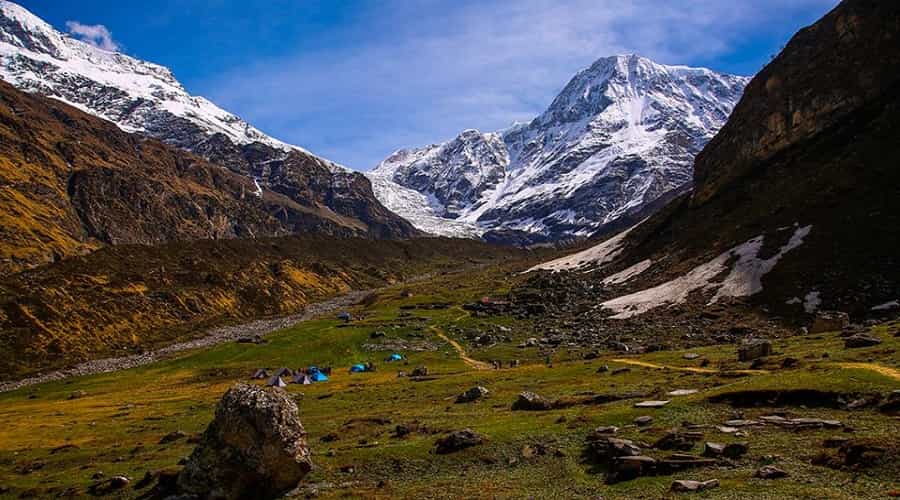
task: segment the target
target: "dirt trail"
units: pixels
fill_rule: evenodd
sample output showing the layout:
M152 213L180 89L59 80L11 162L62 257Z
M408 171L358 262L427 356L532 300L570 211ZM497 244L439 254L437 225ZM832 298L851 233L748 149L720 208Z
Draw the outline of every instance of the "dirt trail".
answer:
M881 365L875 363L859 362L840 362L835 365L845 369L860 369L872 371L896 380L900 380L900 370Z
M766 370L729 370L725 371L707 368L691 367L675 366L658 364L639 360L624 358L615 358L610 361L614 362L657 369L667 369L676 371L680 371L696 373L708 373L712 374L719 373L736 373L756 375L770 373Z
M671 370L698 373L738 373L752 375L758 375L772 373L768 370L729 370L725 371L707 368L675 366L658 364L634 359L622 358L615 358L610 361L614 362L657 369L667 369ZM829 364L829 366L835 366L844 369L859 369L872 371L893 379L900 380L900 370L874 363L858 362L838 362Z
M489 370L493 367L488 363L469 357L463 347L457 342L449 337L436 327L432 325L431 329L435 334L453 347L457 352L464 363L472 368L479 370Z

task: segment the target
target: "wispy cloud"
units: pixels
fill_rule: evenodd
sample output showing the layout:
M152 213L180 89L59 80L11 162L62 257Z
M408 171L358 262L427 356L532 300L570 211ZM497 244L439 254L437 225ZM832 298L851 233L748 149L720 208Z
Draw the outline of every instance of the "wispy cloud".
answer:
M70 34L75 36L85 42L92 45L107 51L119 51L119 45L113 40L111 32L103 24L89 25L83 24L77 21L67 21L66 26Z
M837 4L837 0L756 0L752 2L722 2L715 0L568 0L524 0L510 1L464 0L423 0L398 2L378 2L376 8L359 14L359 24L334 33L334 39L319 44L316 50L297 47L293 54L235 69L206 84L212 98L274 134L355 168L368 169L396 148L445 140L465 128L496 129L537 115L577 71L603 56L636 52L663 63L709 65L718 70L715 63L750 38L768 30L771 23L791 24L799 17L811 21Z

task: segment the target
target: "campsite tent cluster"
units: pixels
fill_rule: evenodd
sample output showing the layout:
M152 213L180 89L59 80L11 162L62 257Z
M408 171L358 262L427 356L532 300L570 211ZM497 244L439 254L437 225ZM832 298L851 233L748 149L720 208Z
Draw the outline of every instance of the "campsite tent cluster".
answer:
M331 373L331 367L327 367L319 368L315 366L311 366L307 368L301 368L294 370L285 367L278 369L271 376L267 370L262 368L257 370L251 377L255 379L267 379L266 385L276 387L285 387L290 383L308 385L317 382L323 382L328 380Z
M317 382L323 382L328 381L332 371L330 366L320 368L315 366L311 366L307 368L300 368L293 370L285 367L281 368L270 374L268 370L264 368L257 369L250 378L261 380L267 380L266 385L274 387L285 387L291 383L304 385L308 385ZM374 364L370 362L351 365L349 373L375 372L376 368ZM389 362L394 362L404 360L404 356L398 353L393 353L384 361Z

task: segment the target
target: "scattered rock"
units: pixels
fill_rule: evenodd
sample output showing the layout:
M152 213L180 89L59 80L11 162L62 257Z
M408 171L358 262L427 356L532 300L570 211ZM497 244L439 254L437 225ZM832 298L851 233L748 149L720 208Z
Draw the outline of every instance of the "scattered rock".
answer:
M799 360L795 358L791 357L787 357L782 361L781 366L783 368L791 368L795 367L799 364Z
M811 462L815 465L825 466L837 469L860 469L875 466L883 460L888 450L882 444L863 439L857 439L853 440L844 440L838 447L835 453L824 452L815 457ZM834 444L826 442L826 448L830 444Z
M630 480L639 477L652 474L658 461L651 457L636 455L638 456L622 456L615 458L612 464L609 475L607 477L607 482L611 483Z
M288 394L282 391L243 384L238 384L227 391L217 406L215 416L178 477L177 484L182 492L211 498L232 499L251 497L274 497L290 490L312 469L306 434L298 416L298 408Z
M476 386L469 389L463 393L459 395L456 399L456 403L465 403L475 401L482 398L486 397L489 393L488 389L482 386Z
M597 369L597 373L605 373L609 371L609 366L605 364L603 365L602 365Z
M619 428L615 426L602 426L595 429L593 433L597 435L613 435L619 432Z
M704 446L703 456L710 457L718 457L723 455L725 446L724 444L711 442L706 442Z
M880 404L879 410L885 413L900 413L900 390L894 390L889 394L884 403Z
M552 403L547 399L532 392L526 391L519 394L518 399L513 403L512 410L535 411L545 411L552 408Z
M690 352L691 353L686 353L683 355L683 359L690 360L694 360L700 358L700 355L696 353Z
M111 489L120 489L124 488L130 484L130 479L125 476L112 476L109 481L109 485Z
M849 325L849 317L847 313L836 311L819 311L816 316L809 330L810 334L839 331Z
M749 451L749 447L748 443L744 442L736 442L725 445L722 451L722 455L728 458L735 459L740 457L744 455Z
M719 487L719 481L715 479L705 481L683 480L677 480L672 483L671 490L677 492L695 492Z
M162 437L159 442L160 444L164 444L172 442L183 438L187 436L187 434L180 430L176 430Z
M537 347L540 345L540 344L537 338L532 337L527 339L524 342L519 345L520 348Z
M84 397L88 395L87 394L86 392L82 390L77 390L72 392L71 392L68 398L70 400L79 399Z
M875 346L881 344L882 340L878 337L867 333L858 333L845 339L845 348L862 348Z
M588 435L587 440L587 452L596 460L607 463L619 457L628 456L636 456L641 454L641 449L632 440L622 439L612 437L607 434L602 434L595 431Z
M484 443L484 437L471 429L466 428L462 430L452 432L448 435L436 441L436 453L441 454L446 454L451 453Z
M427 367L423 366L419 366L415 368L414 368L410 374L410 376L415 377L424 377L428 375L428 371Z
M762 339L757 339L745 343L738 348L738 360L742 362L750 361L771 355L772 351L772 345L770 341Z
M651 425L653 421L653 417L649 416L639 416L634 419L634 424L640 427Z
M653 448L663 450L677 450L686 451L692 449L695 443L703 439L703 433L694 431L674 431L668 433L653 444Z
M679 390L674 390L667 393L668 396L685 396L695 394L699 392L698 390L694 389L677 389Z
M639 402L634 404L634 407L639 408L660 408L666 406L671 402L668 400L651 400L649 401L645 401Z
M772 479L783 478L788 476L787 472L777 467L771 465L767 465L759 468L755 473L755 477L763 479Z

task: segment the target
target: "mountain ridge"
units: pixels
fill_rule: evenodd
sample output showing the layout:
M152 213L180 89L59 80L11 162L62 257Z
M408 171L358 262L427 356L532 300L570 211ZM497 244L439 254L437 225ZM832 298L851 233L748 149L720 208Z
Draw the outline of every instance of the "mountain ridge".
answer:
M618 219L644 213L644 208L671 192L684 189L690 181L693 157L724 122L739 97L748 78L720 74L704 68L662 65L633 54L603 58L576 74L542 114L530 121L497 132L483 133L470 129L449 141L416 149L400 149L383 161L368 175L375 184L382 183L381 194L389 190L388 180L418 192L437 202L436 210L445 218L470 225L474 234L504 231L519 233L527 240L546 240L587 237ZM415 209L394 204L391 208L415 220ZM389 207L393 200L382 198Z

